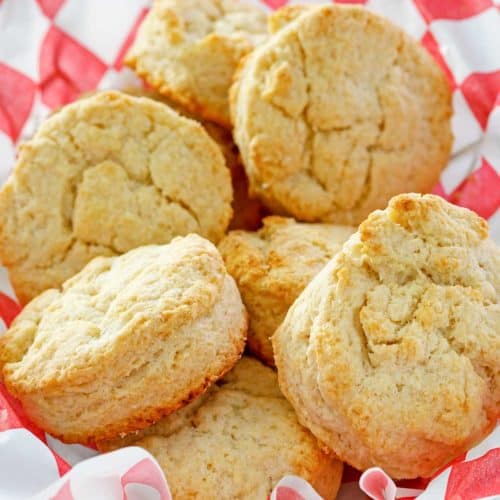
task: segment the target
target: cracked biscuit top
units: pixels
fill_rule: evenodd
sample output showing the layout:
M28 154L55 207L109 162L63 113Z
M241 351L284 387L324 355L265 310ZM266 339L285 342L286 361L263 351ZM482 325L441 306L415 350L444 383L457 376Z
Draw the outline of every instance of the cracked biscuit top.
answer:
M58 289L47 290L28 304L0 340L0 374L9 391L19 399L27 416L41 428L67 442L87 443L93 440L115 438L120 434L140 429L188 403L235 364L244 349L247 323L246 313L234 280L227 274L222 259L214 245L196 234L174 238L168 245L150 245L137 248L117 257L97 257Z
M269 216L263 219L263 227L256 232L242 231L231 231L221 241L218 247L228 271L236 281L249 315L248 349L271 366L274 361L270 338L283 320L289 308L311 280L341 248L343 243L355 232L356 227L325 224L297 223L294 219L275 216Z
M280 479L287 474L297 475L308 481L324 500L335 500L342 473L342 463L333 455L323 451L317 441L297 420L296 414L279 389L275 372L252 358L243 357L230 372L217 382L203 395L184 408L142 431L111 442L98 443L98 448L103 452L130 445L140 446L152 453L165 473L174 498L208 500L265 500Z
M360 470L378 465L395 478L427 476L486 436L500 415L500 249L489 239L487 223L471 211L450 204L438 196L408 194L394 197L385 210L373 212L338 254L317 276L294 304L272 340L282 389L297 411L301 422L344 460Z
M248 181L236 146L233 140L231 131L213 122L201 120L176 102L154 90L135 87L120 90L136 97L146 97L166 104L183 116L199 121L208 134L217 144L221 150L231 174L233 193L232 207L233 213L228 229L240 229L255 230L260 226L265 210L258 198L251 198L248 192Z
M235 0L155 0L150 11L140 27L136 38L125 59L126 63L158 90L181 104L190 111L206 119L214 121L226 127L230 127L228 99L229 88L239 61L266 37L266 14L261 8Z
M0 259L8 267L13 284L20 301L24 303L47 288L56 287L79 270L95 256L120 254L141 245L168 242L175 236L194 232L216 242L221 238L230 221L232 192L230 174L220 150L199 124L181 116L166 106L148 99L131 97L118 92L104 92L67 106L44 122L32 140L21 146L18 160L12 175L0 192Z
M450 130L451 94L444 74L424 48L387 20L359 7L331 5L286 12L270 28L277 32L247 57L240 68L231 91L231 111L235 134L252 189L275 213L286 213L300 220L358 224L374 209L383 208L394 194L410 191L425 192L431 189L448 160L452 138Z

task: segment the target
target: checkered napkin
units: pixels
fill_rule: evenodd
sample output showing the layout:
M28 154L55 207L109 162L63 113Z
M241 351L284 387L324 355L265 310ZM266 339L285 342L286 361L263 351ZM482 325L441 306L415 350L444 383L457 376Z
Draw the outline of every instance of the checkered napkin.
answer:
M14 164L16 144L31 137L49 111L73 100L85 91L139 85L139 81L121 62L148 7L148 0L0 0L0 184L5 181ZM492 237L500 243L500 0L350 0L387 17L421 41L443 68L453 89L453 157L433 191L453 203L470 208L488 220ZM29 498L65 500L95 498L139 500L166 500L172 497L158 464L145 450L133 447L98 456L94 450L77 445L66 445L37 429L25 417L19 404L0 386L0 499L16 500ZM465 500L500 497L500 426L495 431L479 445L454 461L433 479L404 482L397 485L380 469L369 469L363 475L346 466L339 500L366 499L365 493L375 500L402 498ZM320 497L303 479L288 475L280 481L271 495L271 500L316 500ZM0 268L0 334L10 323L20 310L4 269ZM268 10L294 2L283 0L253 1Z

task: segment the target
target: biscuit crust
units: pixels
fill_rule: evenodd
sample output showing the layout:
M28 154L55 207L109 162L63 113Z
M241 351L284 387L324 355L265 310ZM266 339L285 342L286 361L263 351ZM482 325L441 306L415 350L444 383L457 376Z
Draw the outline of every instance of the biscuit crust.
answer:
M270 338L283 320L289 308L310 281L335 254L340 250L342 245L355 230L353 226L337 226L329 224L317 224L297 223L294 219L275 216L270 216L263 219L263 227L256 232L232 231L220 242L219 248L227 269L236 281L249 315L248 349L267 364L274 366L274 359Z
M285 214L306 222L332 222L342 224L358 224L373 210L385 207L391 197L402 192L429 192L436 182L449 157L452 140L450 125L451 109L451 92L443 72L427 51L395 25L362 7L328 5L307 9L290 9L270 22L276 33L247 56L236 74L230 95L231 110L235 140L240 150L252 191L276 214Z
M250 196L248 182L244 168L242 164L238 149L234 142L230 131L216 123L200 119L179 104L156 91L136 87L125 89L126 93L140 97L146 97L166 104L183 116L199 121L209 135L217 144L221 150L231 174L233 193L232 209L233 213L228 229L255 230L259 228L266 211L261 202L256 198Z
M211 243L196 235L175 238L169 245L141 247L118 257L98 257L59 289L48 290L27 305L0 341L0 365L3 380L10 392L19 399L28 417L41 428L66 442L89 443L142 428L188 403L233 366L239 358L244 348L247 325L246 313L234 280L227 273L220 255Z
M333 500L340 485L343 464L333 455L324 452L311 434L299 424L292 408L279 390L275 372L252 358L244 357L225 377L211 387L205 394L183 409L167 417L148 429L112 442L98 443L98 448L105 451L131 445L141 446L153 454L164 471L174 498L220 500L267 498L278 481L286 474L299 475L308 481L325 500Z
M234 0L155 0L150 11L141 25L134 43L126 56L125 61L135 72L160 92L178 102L193 113L226 127L230 127L228 99L228 94L233 75L240 60L266 37L266 16L262 9Z
M360 470L379 465L394 478L426 477L485 437L495 424L500 412L500 249L489 239L487 223L469 210L457 207L436 196L407 194L394 197L385 210L372 213L334 259L319 273L294 304L272 339L281 388L298 413L299 420L342 459Z
M59 286L96 256L120 254L142 245L167 243L175 236L196 232L215 242L222 237L231 219L232 188L230 175L220 149L198 123L181 116L166 106L147 99L131 97L119 92L107 91L68 105L45 121L32 140L21 146L18 160L12 175L0 191L0 258L8 270L18 298L23 304L46 289Z

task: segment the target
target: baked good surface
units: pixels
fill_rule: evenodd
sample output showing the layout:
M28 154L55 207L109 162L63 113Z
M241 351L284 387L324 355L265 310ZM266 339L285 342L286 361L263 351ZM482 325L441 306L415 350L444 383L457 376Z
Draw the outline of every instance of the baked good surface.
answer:
M316 224L298 223L292 219L276 216L270 216L263 219L263 227L256 232L232 231L220 242L219 249L229 272L235 279L249 314L248 348L257 356L270 365L274 365L273 353L270 338L283 320L289 308L309 282L338 251L351 234L355 232L355 228L350 226L337 226L329 224Z
M252 191L275 213L290 215L301 221L358 224L374 209L383 208L393 195L408 191L425 192L432 188L448 160L452 139L450 128L451 94L445 75L427 51L395 25L362 7L326 5L295 12L291 9L275 21L277 32L249 55L239 69L230 94L231 110L235 140L240 150Z
M198 123L182 117L166 106L147 99L131 97L119 92L109 91L100 93L67 106L45 121L32 140L21 146L17 163L11 176L0 192L0 258L7 267L18 298L24 304L45 289L59 286L96 256L120 254L141 245L167 243L175 236L195 232L216 242L222 237L230 221L232 193L230 174L219 148Z
M372 213L336 256L313 280L293 305L273 337L274 354L282 390L297 411L300 421L343 460L361 470L378 465L394 478L426 477L470 447L490 432L500 413L500 250L488 237L487 223L473 212L450 204L438 196L407 194L394 197L385 210Z
M340 484L343 465L333 455L324 453L313 436L299 424L292 408L279 390L275 372L254 359L245 357L225 377L217 382L202 396L186 407L135 435L127 436L122 440L98 444L99 449L106 451L124 446L133 445L141 446L153 454L164 471L174 498L223 499L266 499L279 480L286 474L299 475L308 481L325 500L334 499Z
M118 257L97 257L59 289L49 289L27 305L0 340L0 363L2 378L9 391L19 399L27 416L42 429L66 442L90 443L142 428L188 403L235 364L244 348L247 325L246 313L234 280L227 273L218 251L210 242L194 234L175 238L169 245L140 247Z
M241 58L251 51L255 45L261 42L266 36L266 15L260 8L235 0L154 0L152 8L139 28L137 36L125 59L126 63L155 88L180 103L188 109L206 119L212 120L226 127L230 126L228 102L228 93L235 70Z
M289 24L303 14L315 7L310 4L289 4L275 10L269 14L267 21L268 33L273 34Z
M182 115L200 122L213 140L217 143L221 150L231 174L233 192L232 209L233 214L228 229L234 229L255 230L261 226L262 219L267 212L259 199L250 197L248 182L239 154L238 149L233 140L231 132L225 128L213 122L201 119L174 101L156 91L136 87L123 90L135 96L146 97L166 104Z

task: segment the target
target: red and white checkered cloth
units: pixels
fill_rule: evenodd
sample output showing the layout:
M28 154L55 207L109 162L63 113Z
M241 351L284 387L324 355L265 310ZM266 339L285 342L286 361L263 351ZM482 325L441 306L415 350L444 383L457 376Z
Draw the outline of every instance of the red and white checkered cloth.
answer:
M73 100L83 92L96 89L119 88L140 83L130 70L123 68L122 60L149 5L149 0L0 0L0 184L6 179L15 162L15 146L32 135L50 110ZM342 3L356 3L388 17L420 41L433 55L443 68L453 89L454 116L452 122L454 137L453 156L434 192L459 205L470 208L489 220L491 236L500 243L500 0L343 0ZM0 386L0 498L23 499L31 497L67 500L84 498L137 499L169 500L170 494L156 461L142 449L130 448L80 462L95 455L96 451L77 445L65 445L37 429L25 418L19 404ZM400 483L397 488L381 470L373 469L364 474L359 482L364 491L377 500L403 498L469 500L500 495L500 427L482 443L455 461L431 482L422 480ZM271 500L314 500L318 497L308 484L296 477L288 476L278 483ZM20 310L5 270L0 267L0 334L11 322ZM339 500L366 498L358 487L359 473L347 467ZM264 8L270 9L297 2L282 0L253 0Z

